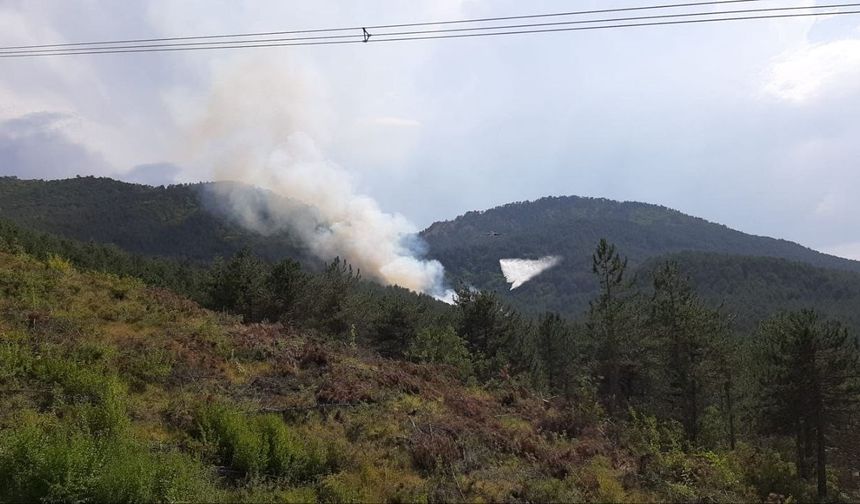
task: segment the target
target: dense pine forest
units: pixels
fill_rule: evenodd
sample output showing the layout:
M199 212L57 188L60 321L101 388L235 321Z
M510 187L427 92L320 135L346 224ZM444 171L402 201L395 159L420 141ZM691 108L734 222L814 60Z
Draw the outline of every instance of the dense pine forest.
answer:
M217 186L224 187L231 183L201 183L154 187L117 181L108 178L80 177L56 181L24 180L13 177L0 177L0 217L13 221L22 226L86 242L108 243L131 252L207 263L217 256L233 255L244 247L252 247L259 256L271 259L287 256L305 259L301 245L284 232L264 236L246 230L227 216L211 191ZM255 189L247 188L248 193L256 193Z
M681 261L697 292L712 302L728 304L747 327L753 327L765 315L788 306L794 308L813 307L834 317L849 318L856 325L860 262L827 255L788 241L750 235L657 205L570 196L542 198L536 201L513 203L479 212L469 212L453 220L435 223L421 233L429 245L430 255L444 263L451 278L477 288L497 291L505 301L525 312L536 314L549 309L575 319L585 310L600 288L591 271L590 255L596 243L603 237L616 244L629 260L628 274L642 278L645 285L655 265L668 260ZM562 257L562 264L543 273L512 292L499 269L499 258L520 258L535 259L549 255Z
M591 270L591 252L601 237L615 243L629 260L628 276L643 290L648 290L656 265L668 261L679 262L697 294L713 305L723 304L733 315L738 326L748 331L776 311L812 308L860 332L860 262L826 255L787 241L746 234L657 205L565 196L511 204L481 212L470 212L451 221L434 223L421 234L428 244L428 255L443 262L451 286L465 285L497 293L502 301L532 318L550 310L572 320L581 317L600 288ZM263 235L245 229L222 204L225 185L243 199L257 203L255 208L263 214L272 208L273 194L239 184L206 183L153 187L94 177L47 181L0 177L0 217L27 229L49 233L88 244L107 244L132 253L175 260L157 264L151 260L146 268L174 268L176 263L204 268L217 257L227 258L246 248L270 263L289 257L317 273L325 263L311 256L295 238L282 229ZM563 262L511 292L499 268L499 258L537 258L547 255L561 256ZM190 294L191 285L166 284L162 274L159 284ZM301 212L295 207L286 212Z
M596 291L578 316L517 311L492 291L460 286L453 306L402 289L369 283L343 258L311 269L293 259L271 260L246 247L209 263L137 255L114 247L53 236L5 222L0 227L0 388L5 404L0 420L0 502L56 501L441 502L459 501L510 502L844 502L860 500L860 341L844 320L802 307L750 313L759 321L738 323L738 313L694 289L687 256L647 263L648 276L633 275L624 250L603 238L595 240L587 257ZM743 270L780 268L786 263L751 261ZM841 287L849 301L857 293L847 284ZM736 293L746 302L760 290Z

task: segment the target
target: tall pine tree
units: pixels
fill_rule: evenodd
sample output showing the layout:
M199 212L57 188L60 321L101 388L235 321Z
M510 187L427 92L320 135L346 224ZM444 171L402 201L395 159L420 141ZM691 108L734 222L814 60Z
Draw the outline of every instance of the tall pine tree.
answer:
M827 494L827 480L826 473L828 448L839 446L839 432L851 425L852 413L856 416L860 392L860 352L857 339L850 336L840 324L824 322L816 312L808 310L779 316L764 325L762 337L762 363L761 388L762 410L772 431L777 433L792 434L795 440L797 474L804 478L809 476L808 460L814 459L818 496L823 499Z
M614 246L601 239L593 256L593 272L598 278L600 289L598 297L591 302L586 325L588 337L601 395L610 414L619 414L634 395L640 395L644 390L645 380L642 366L644 351L641 340L639 317L634 293L626 276L627 260L622 258Z
M727 322L719 311L708 308L693 290L688 280L680 273L677 263L667 262L658 268L653 277L653 294L650 301L650 311L647 325L658 363L655 387L660 404L659 408L663 415L679 421L684 428L688 440L695 445L698 441L705 408L717 402L721 394L725 400L724 407L731 411L733 398L732 381L725 354L727 347L721 344L727 333ZM728 412L730 438L733 428L733 413Z
M577 350L575 344L573 328L556 313L546 313L540 319L537 326L537 349L545 376L546 384L550 391L562 394L567 397L571 397L576 386L577 368Z
M528 374L534 382L539 372L539 360L532 327L515 311L501 303L495 293L475 291L467 288L458 290L455 302L459 310L458 334L467 342L470 351L475 358L479 375L486 379L493 372L506 368L514 374Z

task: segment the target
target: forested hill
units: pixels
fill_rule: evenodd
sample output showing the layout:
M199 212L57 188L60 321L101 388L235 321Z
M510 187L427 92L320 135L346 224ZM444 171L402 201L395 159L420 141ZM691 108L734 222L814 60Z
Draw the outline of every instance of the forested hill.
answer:
M844 322L856 324L860 274L781 259L698 252L654 256L641 263L637 286L615 247L602 239L582 255L596 267L581 270L604 279L592 311L573 321L554 314L526 317L488 290L460 289L453 306L404 289L370 284L340 258L315 271L291 259L269 262L246 250L207 265L128 253L116 247L58 237L0 219L0 395L7 407L0 409L0 502L728 502L860 502L858 468L860 439L860 343ZM23 183L9 178L3 187L20 198L2 200L21 220L70 228L84 234L148 229L165 244L171 226L207 214L193 192L207 186L147 188L98 179L58 182L73 190L56 195L54 183ZM529 310L583 296L550 274L564 291L541 290L547 283L531 282L514 292ZM735 330L734 316L767 319L754 331ZM202 228L196 235L222 245L221 236ZM113 203L122 209L112 212L93 207ZM213 212L211 222L233 229ZM725 309L714 309L708 301L723 301ZM697 295L687 276L706 294ZM646 276L659 265L653 283Z
M136 253L206 262L218 256L230 256L245 247L251 247L257 255L273 260L285 257L303 258L305 254L297 242L283 233L266 236L248 231L212 205L207 205L207 191L213 184L189 184L158 187L126 183L108 178L82 177L54 181L24 180L13 177L0 177L0 216L27 228L52 233L77 240L113 244L125 250Z
M422 233L430 246L430 254L445 265L452 286L462 283L502 293L504 298L525 312L556 311L573 318L580 316L596 293L596 283L591 270L591 255L597 242L605 237L629 258L631 267L644 279L662 256L692 251L705 253L682 256L683 268L705 299L730 304L744 327L777 309L811 306L860 327L855 307L860 305L860 274L848 275L848 271L860 272L859 262L826 255L790 242L746 234L660 206L575 197L566 197L511 204L481 212L470 212L454 220L434 224ZM111 244L129 252L205 263L218 256L229 257L246 246L261 258L276 262L284 258L307 259L302 247L284 232L266 236L246 230L222 211L211 196L212 184L193 184L156 187L126 183L106 178L85 177L56 181L22 180L12 177L0 177L0 217L28 229L50 233L77 240ZM511 292L499 269L499 258L536 258L546 255L561 255L564 262ZM272 195L244 186L236 186L243 194L267 200ZM762 260L765 256L786 261Z
M651 259L640 266L637 281L648 292L654 272L660 264L668 260L676 262L683 273L701 296L713 305L722 305L725 311L734 315L736 329L752 330L758 323L778 311L798 310L813 308L843 322L860 333L860 273L815 267L805 263L776 258L740 256L713 253L685 252Z
M634 268L658 256L687 251L709 252L742 256L780 258L829 269L860 272L860 262L830 256L788 241L750 235L657 205L577 197L548 197L532 202L514 203L479 212L470 212L451 221L435 223L422 233L430 248L430 255L445 264L451 281L506 293L505 298L523 309L559 311L569 315L579 315L593 297L597 286L591 271L591 255L597 242L602 238L614 243ZM510 293L497 261L502 258L538 258L547 255L563 256L562 263ZM733 289L746 290L747 286L733 285ZM731 279L744 283L743 277Z
M807 263L821 267L860 271L860 262L827 255L789 241L751 235L661 206L635 202L620 202L604 199L568 196L542 198L533 202L512 203L484 211L469 212L453 220L435 223L422 233L431 246L434 254L450 256L460 250L480 248L500 252L502 257L517 257L521 254L566 254L571 257L591 254L595 244L601 237L617 244L632 261L670 252L693 250L756 256L778 257Z

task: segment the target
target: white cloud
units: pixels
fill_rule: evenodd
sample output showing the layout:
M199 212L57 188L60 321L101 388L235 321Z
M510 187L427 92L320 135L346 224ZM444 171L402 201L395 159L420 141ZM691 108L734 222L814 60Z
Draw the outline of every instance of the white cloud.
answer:
M405 127L407 128L420 127L421 125L420 121L412 119L399 117L387 116L381 117L372 117L368 122L373 125L391 127Z
M104 174L110 171L101 155L88 149L83 145L73 140L69 134L76 122L74 118L64 114L48 112L28 114L0 122L0 160L3 164L3 174L14 175L24 178L45 178L68 177L75 175Z
M832 191L824 195L824 196L818 203L814 211L816 216L824 218L832 218L844 213L850 211L851 199L845 193Z
M768 70L764 89L767 94L782 100L797 103L812 101L825 93L842 90L838 88L850 86L853 91L860 77L860 39L845 39L818 44L807 44L800 48L783 53L773 61Z

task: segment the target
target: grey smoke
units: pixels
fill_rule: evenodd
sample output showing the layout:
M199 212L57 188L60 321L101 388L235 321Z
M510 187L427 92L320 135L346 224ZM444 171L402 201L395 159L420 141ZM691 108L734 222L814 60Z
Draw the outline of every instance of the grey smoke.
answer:
M363 275L390 285L396 285L447 300L452 296L444 284L444 267L437 261L424 259L416 227L402 215L383 211L375 200L358 190L350 173L327 157L319 138L326 139L326 124L332 116L311 75L289 66L276 69L262 63L231 66L213 79L214 84L203 109L189 126L188 134L181 148L189 165L210 166L216 179L240 182L270 191L282 198L260 198L249 191L236 191L234 185L218 183L215 187L238 221L247 227L262 233L286 230L299 237L311 253L325 261L339 255L361 270Z

